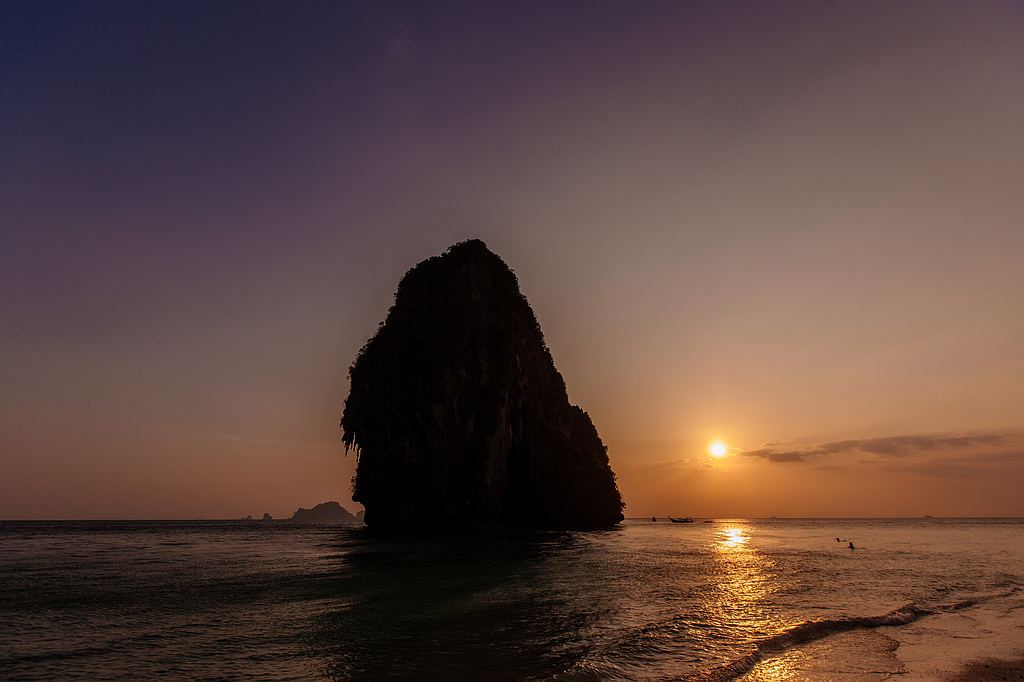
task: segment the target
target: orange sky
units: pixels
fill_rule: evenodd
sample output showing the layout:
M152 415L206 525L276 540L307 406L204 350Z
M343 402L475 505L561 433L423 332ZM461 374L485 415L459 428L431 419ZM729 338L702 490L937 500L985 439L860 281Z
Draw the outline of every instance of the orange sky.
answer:
M517 272L574 400L591 414L610 452L629 515L1024 515L1024 227L1024 49L1022 8L1011 3L796 4L739 12L714 3L671 3L642 13L623 7L567 6L542 17L529 8L467 12L335 8L287 18L213 11L200 22L134 21L134 10L84 23L70 11L11 17L19 59L0 75L0 116L9 141L0 161L2 338L0 415L0 518L231 518L268 511L277 517L331 498L348 505L354 461L344 456L337 427L349 363L383 318L404 270L462 238L480 237ZM719 437L733 453L714 461L705 449ZM195 63L181 62L179 44L196 45Z

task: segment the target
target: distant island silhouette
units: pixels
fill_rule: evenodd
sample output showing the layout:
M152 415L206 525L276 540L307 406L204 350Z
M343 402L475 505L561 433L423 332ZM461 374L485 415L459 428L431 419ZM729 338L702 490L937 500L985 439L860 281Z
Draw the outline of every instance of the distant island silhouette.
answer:
M371 526L432 522L451 524L522 524L555 526L606 525L621 521L623 505L605 447L587 412L569 402L564 381L556 368L538 322L513 273L481 240L469 240L452 245L443 255L431 257L409 270L398 285L395 301L374 337L363 346L349 371L351 386L341 420L344 446L357 452L357 466L352 498L365 506L365 522Z
M325 523L348 522L355 523L357 520L355 516L343 507L336 501L330 501L315 505L312 509L298 508L289 521L304 523Z

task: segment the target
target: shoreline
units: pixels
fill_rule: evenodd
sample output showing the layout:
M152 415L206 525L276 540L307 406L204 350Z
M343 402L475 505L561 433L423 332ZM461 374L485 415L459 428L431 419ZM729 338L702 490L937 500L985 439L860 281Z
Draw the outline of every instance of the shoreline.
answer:
M766 682L770 680L808 681L822 679L883 680L897 677L904 682L999 682L1024 679L1024 604L1007 594L1005 599L989 601L967 609L928 614L905 624L896 623L832 634L762 657L743 671L720 669L705 677L698 675L693 679L737 679L743 682Z

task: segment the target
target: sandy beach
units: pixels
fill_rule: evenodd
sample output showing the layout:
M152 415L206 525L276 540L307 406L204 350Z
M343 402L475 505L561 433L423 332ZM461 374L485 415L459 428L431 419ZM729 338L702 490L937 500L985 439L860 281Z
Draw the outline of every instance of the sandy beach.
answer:
M1024 657L1014 660L988 659L974 662L965 666L953 676L949 678L949 682L992 682L1010 680L1024 680Z
M908 625L897 627L885 627L839 634L765 658L741 678L745 682L839 680L884 680L896 677L911 682L981 682L1024 679L1024 610L1015 602L1000 600L954 612L930 615Z

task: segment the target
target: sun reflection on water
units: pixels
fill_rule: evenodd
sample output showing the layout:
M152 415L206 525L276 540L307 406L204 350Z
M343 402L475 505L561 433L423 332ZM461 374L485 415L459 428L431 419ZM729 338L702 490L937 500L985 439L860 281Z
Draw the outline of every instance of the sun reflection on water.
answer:
M719 531L717 535L720 539L720 544L727 548L734 548L739 547L747 543L750 538L745 532L743 528L731 527Z
M730 522L716 529L711 537L710 550L716 569L711 576L713 581L706 612L713 625L733 641L747 641L752 651L758 642L782 631L790 625L772 608L773 596L780 588L775 576L776 566L772 559L756 549L750 525L742 522ZM759 665L755 671L761 676L756 679L787 680L795 673L789 666L776 663L771 669Z

